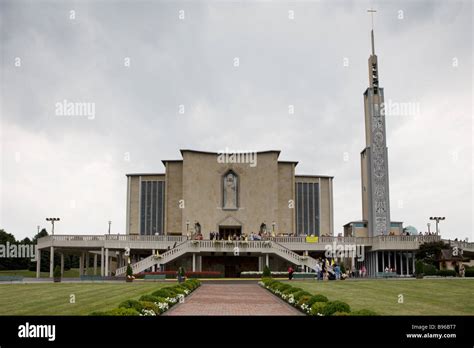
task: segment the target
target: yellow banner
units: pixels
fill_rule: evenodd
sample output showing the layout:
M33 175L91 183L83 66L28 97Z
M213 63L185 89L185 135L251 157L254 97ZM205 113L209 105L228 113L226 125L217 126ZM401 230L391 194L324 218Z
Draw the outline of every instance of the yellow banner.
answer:
M317 236L307 236L306 238L306 242L309 243L318 243L319 237Z

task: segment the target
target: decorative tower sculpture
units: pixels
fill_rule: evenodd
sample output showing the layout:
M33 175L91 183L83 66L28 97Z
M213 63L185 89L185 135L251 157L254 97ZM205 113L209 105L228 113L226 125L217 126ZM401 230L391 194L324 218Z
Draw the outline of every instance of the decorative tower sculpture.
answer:
M364 96L365 120L366 147L361 153L362 189L362 193L363 219L367 221L368 225L368 236L387 235L390 231L389 181L388 174L388 156L386 142L386 133L384 107L384 91L379 86L378 65L377 56L375 55L374 32L372 27L371 35L372 53L369 58L368 62L370 87L366 89Z

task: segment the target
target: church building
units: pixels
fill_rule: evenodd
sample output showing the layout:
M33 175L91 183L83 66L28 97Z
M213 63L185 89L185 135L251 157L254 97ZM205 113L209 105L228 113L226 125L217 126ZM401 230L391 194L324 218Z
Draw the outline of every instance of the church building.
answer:
M222 161L223 154L191 150L181 150L182 160L164 160L165 173L127 174L127 196L126 233L132 235L164 235L193 235L200 232L204 239L209 239L211 231L227 239L228 235L248 236L252 233L266 233L274 236L333 235L333 177L324 175L298 175L294 173L298 162L288 161L279 161L280 151L265 151L252 154L253 162L227 163L237 161Z

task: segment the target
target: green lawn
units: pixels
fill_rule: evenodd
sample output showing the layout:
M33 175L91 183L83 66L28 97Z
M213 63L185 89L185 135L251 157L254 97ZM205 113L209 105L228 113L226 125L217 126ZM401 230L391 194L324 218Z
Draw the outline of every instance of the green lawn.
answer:
M0 315L87 315L94 311L102 311L116 308L123 301L129 299L138 299L141 295L150 293L162 287L174 284L174 282L136 282L130 283L50 283L28 284L0 284ZM70 303L70 296L75 294L75 303Z
M21 276L25 277L34 278L36 277L36 271L22 270L3 270L1 271L0 272L0 276ZM72 269L68 270L64 270L64 277L67 278L79 278L79 270L77 269ZM40 277L45 278L49 277L49 272L40 272ZM90 268L88 274L89 275L93 275L93 269ZM98 272L100 273L100 268L98 268Z
M383 315L474 315L474 279L409 279L405 280L372 280L350 281L292 281L291 286L299 287L312 293L325 295L331 300L339 300L348 303L352 310L369 309ZM399 295L403 295L403 303L398 303Z

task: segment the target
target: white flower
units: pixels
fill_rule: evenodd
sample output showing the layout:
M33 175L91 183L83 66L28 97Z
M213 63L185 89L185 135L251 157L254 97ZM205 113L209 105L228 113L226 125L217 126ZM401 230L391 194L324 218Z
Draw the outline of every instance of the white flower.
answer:
M153 310L149 309L143 309L140 315L143 316L156 316L156 314Z

